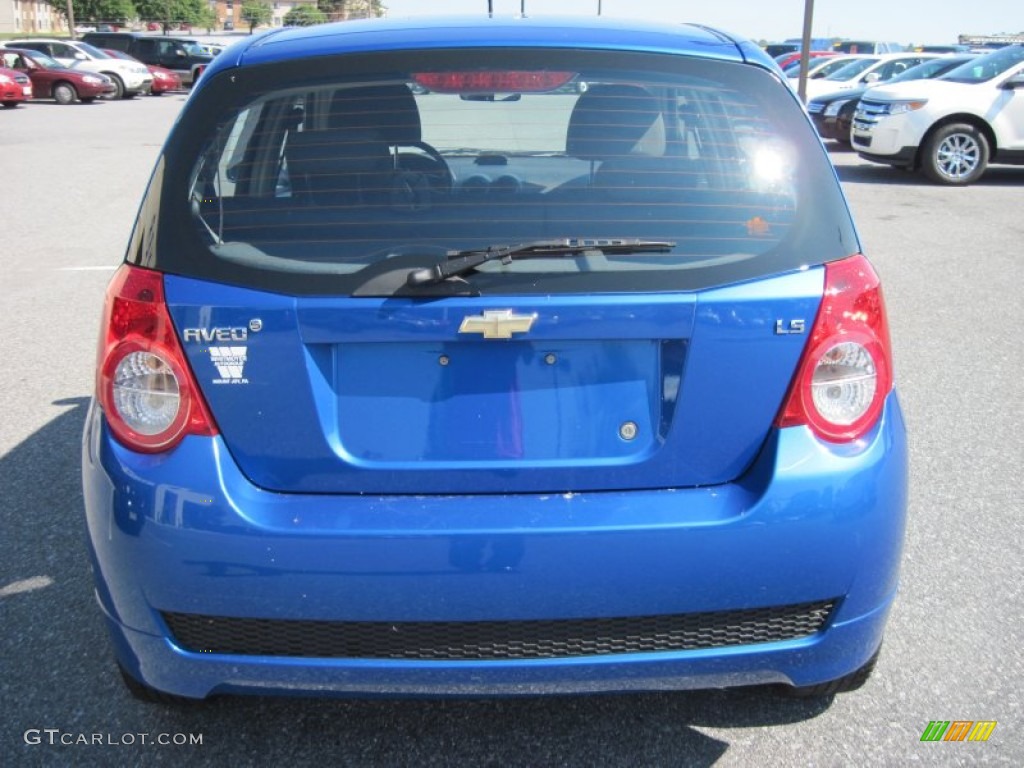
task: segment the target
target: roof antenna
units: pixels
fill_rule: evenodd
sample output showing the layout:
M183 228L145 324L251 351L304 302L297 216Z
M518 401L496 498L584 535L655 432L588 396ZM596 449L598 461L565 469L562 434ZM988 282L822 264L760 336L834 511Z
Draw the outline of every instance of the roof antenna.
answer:
M489 17L493 17L493 0L488 0L488 13Z

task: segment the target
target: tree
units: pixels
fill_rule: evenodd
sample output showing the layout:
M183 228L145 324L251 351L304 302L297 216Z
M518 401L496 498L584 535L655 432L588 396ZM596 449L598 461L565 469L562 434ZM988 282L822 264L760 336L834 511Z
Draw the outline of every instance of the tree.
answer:
M382 0L317 0L317 7L332 21L344 20L360 18L375 18L384 15L384 6Z
M181 25L194 26L201 26L207 19L209 13L208 6L205 0L134 0L135 7L140 20L159 22L165 35L174 26Z
M301 5L293 8L284 16L283 23L287 26L310 26L327 22L327 16L319 9L306 5Z
M243 3L240 14L240 19L249 25L249 33L252 34L256 27L270 22L272 15L272 10L269 4L261 0L250 0L247 2Z
M127 20L135 18L136 11L132 0L72 0L72 11L76 25L85 22L103 22L119 24L124 24ZM67 19L68 11L68 0L46 0L60 16Z

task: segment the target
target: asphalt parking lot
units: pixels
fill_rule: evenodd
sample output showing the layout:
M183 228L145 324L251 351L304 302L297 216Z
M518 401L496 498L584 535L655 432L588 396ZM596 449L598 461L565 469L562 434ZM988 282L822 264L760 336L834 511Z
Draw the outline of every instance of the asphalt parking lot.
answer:
M864 689L829 700L788 700L762 690L474 700L389 700L221 699L187 710L134 702L117 678L92 593L83 540L78 446L92 381L96 336L104 287L124 250L138 201L162 141L185 97L173 96L65 107L40 102L0 113L3 246L0 252L0 392L5 407L0 426L0 693L3 703L0 760L4 765L261 765L274 763L402 766L871 765L1024 765L1024 630L1021 479L1024 422L1022 262L1024 168L995 167L977 184L964 190L932 186L916 175L870 164L834 147L832 155L860 228L865 251L875 262L885 287L894 344L897 382L908 421L911 451L911 507L901 587L878 670ZM921 742L923 731L933 721L996 721L988 742Z

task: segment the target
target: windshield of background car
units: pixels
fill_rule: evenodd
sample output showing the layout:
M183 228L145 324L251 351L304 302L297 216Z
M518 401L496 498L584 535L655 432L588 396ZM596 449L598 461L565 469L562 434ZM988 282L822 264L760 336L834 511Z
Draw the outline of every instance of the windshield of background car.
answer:
M821 64L813 64L809 67L809 71L817 79L824 78L844 68L857 59L845 58L837 58ZM797 68L796 72L800 71Z
M25 54L24 57L29 59L41 67L51 69L64 69L65 67L58 61L45 54L33 51L31 55Z
M78 46L80 50L97 59L106 59L113 58L101 50L87 43L79 42Z
M1018 64L1024 61L1024 45L1013 45L979 57L968 62L950 71L939 79L965 83L978 83L993 79Z
M172 136L150 190L162 190L156 259L163 269L240 284L305 293L362 291L383 272L395 272L394 289L409 270L438 263L454 252L552 240L594 243L579 253L489 261L459 278L480 292L631 291L682 289L749 278L840 258L857 250L857 240L834 172L796 98L770 72L755 66L679 56L578 51L507 49L351 56L224 71L195 93ZM150 252L152 232L137 228L131 252ZM619 241L638 241L635 251ZM658 250L642 243L668 243Z
M888 80L889 84L906 81L933 78L960 65L970 59L966 57L956 57L948 60L944 57L928 60L909 68Z
M878 63L879 59L863 59L853 61L835 71L828 75L825 79L833 81L845 81L853 79L871 67Z

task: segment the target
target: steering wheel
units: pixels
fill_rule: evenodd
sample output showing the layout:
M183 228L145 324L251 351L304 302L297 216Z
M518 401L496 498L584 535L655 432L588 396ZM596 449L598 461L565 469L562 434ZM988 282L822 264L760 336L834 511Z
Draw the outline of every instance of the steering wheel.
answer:
M397 166L400 171L408 171L423 174L428 180L432 191L450 193L454 185L454 176L449 166L440 153L433 147L423 142L417 142L403 146L410 146L420 151L416 153L398 153Z

